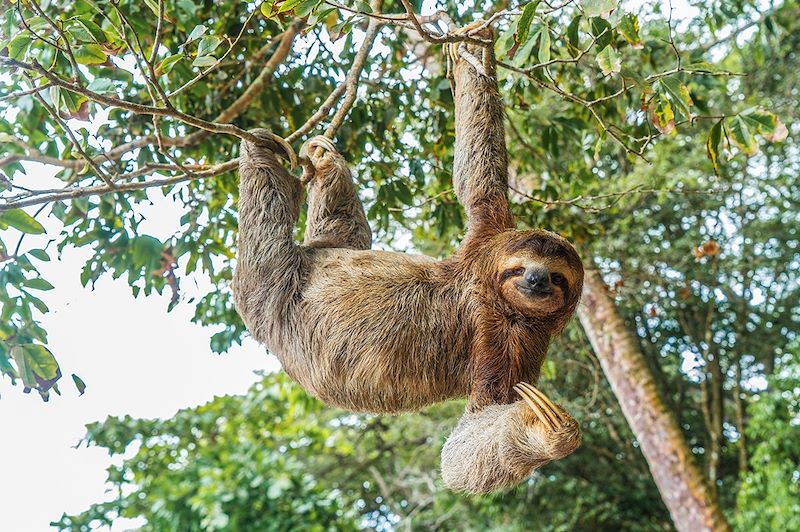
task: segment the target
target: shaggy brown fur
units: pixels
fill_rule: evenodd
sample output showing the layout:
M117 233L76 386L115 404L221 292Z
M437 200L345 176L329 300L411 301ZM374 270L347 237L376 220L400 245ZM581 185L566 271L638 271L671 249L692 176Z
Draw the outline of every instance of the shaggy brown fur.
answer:
M492 68L486 77L461 60L455 66L456 133L454 187L468 215L468 232L458 252L442 262L425 256L370 250L371 234L345 162L327 139L317 137L308 143L307 154L316 169L311 187L305 245L296 245L292 236L301 202L301 183L281 166L266 131L254 132L265 139L267 148L243 142L241 159L239 256L233 284L236 306L252 335L279 357L286 372L308 391L326 403L352 410L388 413L412 410L455 397L469 396L468 409L442 451L442 472L446 485L455 490L486 492L519 484L538 466L571 453L580 442L580 429L567 413L542 399L517 400L514 384L537 380L551 337L561 330L578 305L584 271L573 247L561 237L543 230L515 231L507 200L507 174L501 102ZM537 272L544 286L525 281ZM491 55L491 50L477 48L470 52ZM484 55L484 64L493 65L493 57Z

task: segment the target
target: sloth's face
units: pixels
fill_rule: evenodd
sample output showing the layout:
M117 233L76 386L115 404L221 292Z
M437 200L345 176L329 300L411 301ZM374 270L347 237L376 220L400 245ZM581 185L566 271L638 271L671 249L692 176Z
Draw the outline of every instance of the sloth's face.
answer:
M498 261L496 270L497 284L501 296L514 309L530 317L543 317L563 315L573 309L582 285L583 270L574 248L559 237L550 233L538 231L525 234L525 237L511 242L505 254Z
M523 256L510 256L503 261L499 273L500 288L503 298L516 309L526 314L531 314L540 316L555 313L561 310L569 299L570 291L570 274L568 266L563 260L538 257Z

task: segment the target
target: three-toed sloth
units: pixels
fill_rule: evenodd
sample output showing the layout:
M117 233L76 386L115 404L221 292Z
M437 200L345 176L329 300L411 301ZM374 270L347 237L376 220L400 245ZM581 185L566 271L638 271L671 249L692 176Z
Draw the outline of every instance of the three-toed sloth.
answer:
M238 258L233 285L236 306L253 337L279 358L286 372L306 390L326 403L356 411L391 413L413 410L455 397L468 396L468 408L442 450L442 474L446 485L453 490L482 493L517 485L541 465L569 454L580 444L580 430L574 419L526 382L536 382L551 338L562 330L578 304L583 280L583 267L574 247L558 235L542 230L516 231L507 200L507 166L502 105L497 85L491 48L468 46L469 52L482 58L483 70L458 57L454 67L456 134L453 180L456 193L468 216L468 231L456 253L444 261L406 253L371 250L371 232L344 159L326 137L314 137L303 148L316 170L309 189L307 227L303 245L295 243L293 234L302 200L302 182L283 168L276 155L282 148L265 129L254 132L265 140L260 145L244 142L241 149Z

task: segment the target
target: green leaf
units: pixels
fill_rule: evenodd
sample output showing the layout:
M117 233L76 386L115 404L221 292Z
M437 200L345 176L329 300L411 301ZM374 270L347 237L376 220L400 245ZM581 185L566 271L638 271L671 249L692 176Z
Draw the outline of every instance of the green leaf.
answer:
M545 63L549 61L551 57L550 51L551 41L549 27L545 24L540 31L540 35L538 52L537 56L540 63Z
M580 51L580 39L579 35L580 23L582 17L578 13L571 21L567 29L567 43L568 41L570 56L575 57Z
M663 94L659 94L657 103L653 113L652 121L655 126L662 134L669 135L675 135L675 116L671 105L668 99Z
M45 290L45 291L53 289L53 285L46 280L42 278L37 278L33 279L28 279L24 281L24 286L34 289L41 290Z
M163 249L163 245L160 240L148 235L144 235L134 238L131 243L133 259L136 267L139 268L145 266L148 273L153 270L157 269L160 262L161 254Z
M731 142L738 147L741 151L747 155L753 155L758 152L759 148L756 142L752 131L747 122L740 114L729 120L728 127Z
M520 45L525 43L527 41L529 34L531 25L535 15L536 8L538 7L539 1L535 1L527 4L525 6L519 20L514 38L515 43Z
M625 14L621 19L617 27L618 31L622 34L625 39L633 48L638 49L643 48L643 44L639 34L639 25L638 16L631 14Z
M206 36L201 39L198 48L197 57L210 55L223 41L221 37L214 35L210 36Z
M97 77L86 88L98 93L105 94L113 94L117 91L113 81L109 79L105 78L101 78Z
M29 366L34 374L45 380L50 380L56 378L59 367L57 362L52 354L48 349L41 345L35 344L23 344L22 347L26 353Z
M201 67L207 67L212 65L216 63L217 59L212 56L200 56L193 61L192 66Z
M75 374L71 374L71 377L75 386L78 391L80 396L81 396L85 393L86 385L84 381L79 377Z
M611 46L607 46L597 54L596 61L602 70L604 75L608 75L612 73L619 73L622 65L621 57L617 51Z
M726 70L717 65L716 65L703 61L688 64L683 67L684 71L697 72L717 73L721 73L726 72Z
M587 17L598 17L607 18L613 10L617 8L618 1L614 0L582 0L580 3L583 9L584 13Z
M768 142L779 142L784 140L788 135L788 130L786 127L774 113L760 109L756 109L739 114L745 120L751 128L763 136Z
M61 376L59 365L50 351L42 345L28 343L16 346L11 351L11 355L14 360L21 377L26 388L34 388L44 395L49 389L53 387Z
M304 0L284 0L280 5L277 11L277 14L286 13L292 11L296 7L300 5Z
M19 376L22 380L25 387L29 388L33 388L37 385L33 375L32 369L29 367L26 354L21 346L16 346L11 349L10 356L14 360Z
M202 37L206 33L208 28L204 25L201 24L194 27L190 33L185 44L187 44Z
M101 46L97 44L87 44L76 47L73 52L77 63L87 65L98 64L102 64L107 61L108 57Z
M368 13L372 13L372 9L368 2L362 1L358 1L360 2L356 2L355 7L359 12ZM296 16L302 16L300 13L300 7L296 11ZM322 3L315 0L314 4L315 3Z
M46 262L50 260L50 258L46 251L42 249L33 249L27 252L29 254L38 259Z
M659 85L669 97L673 104L689 119L694 118L690 108L694 103L687 87L674 77L666 77L660 79L658 83Z
M6 46L8 50L8 57L12 59L23 60L30 46L33 41L33 37L27 32L21 32L11 39Z
M33 234L41 234L45 232L44 227L30 215L21 209L15 209L1 213L0 214L0 224L13 227L24 233Z
M153 0L144 0L144 2L150 9L153 13L153 14L157 16L159 15L159 11L158 4Z
M75 21L86 33L90 38L92 40L97 43L104 43L108 41L107 36L100 27L87 17L82 17L75 20Z
M719 151L723 130L723 120L719 120L712 127L706 142L707 154L712 163L714 173L718 176L719 162Z
M595 39L595 49L599 52L606 48L611 43L613 36L613 30L610 24L605 19L598 17L591 18L591 32Z
M157 75L168 74L174 68L175 64L179 61L185 56L179 53L168 56L161 61L155 70Z

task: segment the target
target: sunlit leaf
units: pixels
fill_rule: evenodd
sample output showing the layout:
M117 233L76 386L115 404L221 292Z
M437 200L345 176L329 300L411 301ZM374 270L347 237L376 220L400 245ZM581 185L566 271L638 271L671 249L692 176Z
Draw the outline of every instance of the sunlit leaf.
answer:
M549 29L547 25L543 25L539 33L538 61L541 63L546 63L550 60L551 56L550 49L551 43L551 39Z
M582 0L580 3L584 12L587 17L600 17L604 18L608 17L613 10L617 7L619 1L613 0Z
M740 149L745 155L752 155L758 152L759 148L753 133L746 120L742 116L738 115L728 120L727 130L730 132L730 141Z
M596 61L602 70L604 75L608 75L614 73L620 73L622 62L620 54L611 46L607 46L597 54Z
M0 212L0 225L10 226L25 233L34 234L41 234L45 232L44 227L30 215L22 209L14 209L8 211Z
M660 79L658 83L660 88L667 94L672 102L680 111L685 117L691 119L693 114L690 108L694 105L694 103L687 87L677 79L673 77L665 77Z
M767 140L771 142L779 142L784 140L788 135L788 130L786 127L774 113L760 109L756 109L748 112L742 113L739 116L754 130L760 134Z
M101 64L105 63L107 61L108 57L101 46L97 44L85 44L75 48L73 52L77 63L86 65Z
M619 31L625 39L633 48L638 49L643 48L643 43L639 34L639 25L638 16L631 14L625 14L621 19L617 27Z
M174 67L184 56L181 54L175 54L166 57L161 61L155 70L157 75L169 74Z
M657 129L663 134L668 135L672 135L676 134L675 127L675 115L669 100L663 95L659 95L652 117L652 122Z

